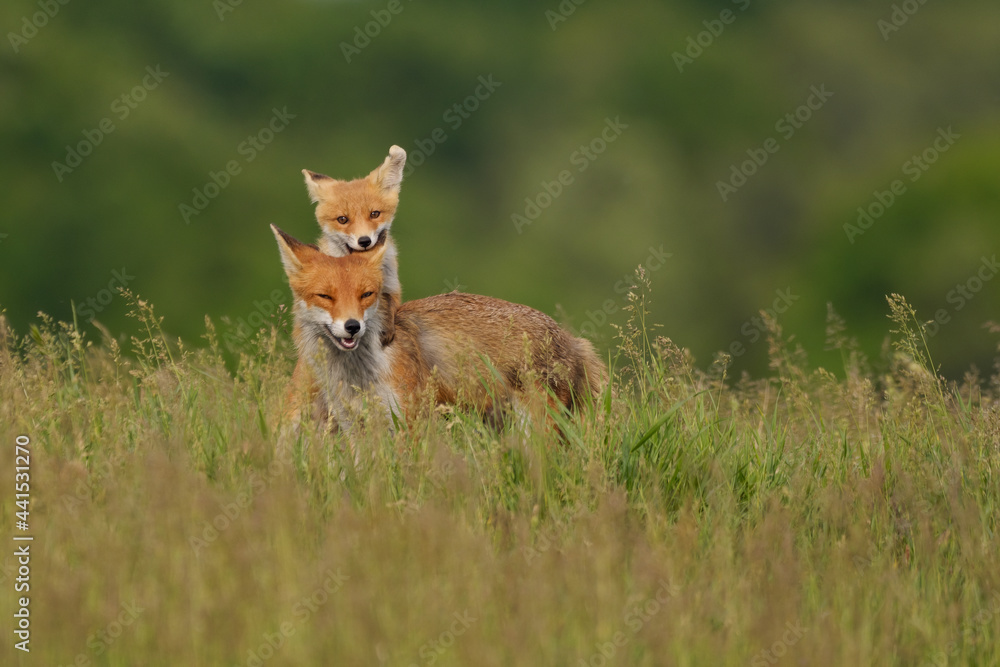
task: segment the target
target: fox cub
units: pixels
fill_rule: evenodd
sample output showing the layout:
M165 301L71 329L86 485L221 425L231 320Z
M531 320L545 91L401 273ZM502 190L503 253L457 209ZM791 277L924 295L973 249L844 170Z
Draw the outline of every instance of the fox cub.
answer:
M320 415L332 417L343 428L351 423L365 393L379 398L386 414L409 415L417 408L416 402L429 388L437 404L457 404L474 408L487 418L502 420L508 407L523 408L519 400L532 386L549 389L559 404L573 410L581 399L597 395L607 380L607 371L589 341L571 336L548 316L529 307L489 297L453 292L404 303L395 312L396 335L392 343L383 347L380 338L387 321L381 302L385 297L385 255L389 250L384 236L368 252L332 257L272 226L293 295L294 337L300 360L293 378L291 415L297 422L304 400L313 401Z
M339 180L306 169L302 169L311 201L316 204L316 217L322 231L317 247L324 253L338 258L353 253L370 251L382 239L385 243L383 266L384 279L380 303L384 324L381 335L382 344L390 344L394 335L394 313L401 303L401 287L398 275L397 249L389 234L399 201L399 195L407 154L400 146L392 145L384 162L365 177L347 181Z

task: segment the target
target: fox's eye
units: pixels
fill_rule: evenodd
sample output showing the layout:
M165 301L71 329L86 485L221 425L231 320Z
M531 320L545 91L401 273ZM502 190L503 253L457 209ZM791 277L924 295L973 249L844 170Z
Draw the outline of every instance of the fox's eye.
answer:
M365 299L372 296L375 293L371 291L366 291L368 292L363 293L360 298Z
M332 297L326 294L318 294L314 295L316 296L323 299L333 301Z
M380 211L376 210L370 213L370 218L374 219L378 218L380 215Z
M347 216L338 216L337 221L341 224L346 224L350 221L349 220Z

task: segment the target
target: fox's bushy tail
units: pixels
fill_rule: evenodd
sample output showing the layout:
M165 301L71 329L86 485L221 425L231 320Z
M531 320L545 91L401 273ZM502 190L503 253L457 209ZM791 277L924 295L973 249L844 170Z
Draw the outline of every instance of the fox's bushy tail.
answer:
M590 341L582 338L574 338L573 342L576 349L577 364L572 375L572 409L578 409L582 402L593 399L597 399L604 391L609 380L607 368Z

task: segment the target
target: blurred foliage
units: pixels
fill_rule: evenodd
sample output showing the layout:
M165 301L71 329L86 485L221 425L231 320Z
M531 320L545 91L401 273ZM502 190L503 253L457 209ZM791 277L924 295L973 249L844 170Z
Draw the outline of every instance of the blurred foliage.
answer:
M346 178L369 172L395 142L409 151L411 164L395 226L406 298L461 288L533 305L608 345L614 333L600 311L620 322L625 299L615 285L660 246L672 256L651 276L656 309L650 318L706 365L715 351L743 344L736 368L764 371L767 349L752 319L784 289L798 297L778 319L821 362L828 301L875 358L884 342L887 293L904 293L928 321L942 308L949 317L931 340L935 358L949 374L991 365L996 344L981 324L997 317L1000 281L988 281L959 309L951 291L970 280L999 247L1000 151L1000 6L984 0L903 5L919 9L894 32L882 34L895 9L891 2L657 2L653 0L479 4L452 2L164 2L12 0L0 7L6 42L0 52L0 169L4 198L0 235L0 305L22 332L40 309L62 320L103 292L118 270L134 277L128 287L157 305L168 331L192 340L204 333L203 315L247 320L277 288L288 298L268 222L308 240L318 235L299 172L303 167ZM852 244L844 228L897 178L907 190ZM771 136L780 147L724 202L716 185ZM934 144L939 129L952 127L961 137L914 183L903 173L904 163ZM187 224L180 210L234 159L241 171ZM814 85L834 94L787 140L774 124L806 102ZM565 169L575 178L520 234L513 221ZM572 154L599 136L608 117L629 126L580 173ZM250 162L240 144L266 127L277 108L295 116ZM70 174L53 170L106 117L114 126ZM141 84L149 66L170 73L124 116L119 99ZM129 330L123 299L115 296L96 316L117 335ZM490 77L501 85L466 116L448 115ZM675 54L687 51L691 39L706 45L680 72ZM367 28L376 35L347 57L344 50Z

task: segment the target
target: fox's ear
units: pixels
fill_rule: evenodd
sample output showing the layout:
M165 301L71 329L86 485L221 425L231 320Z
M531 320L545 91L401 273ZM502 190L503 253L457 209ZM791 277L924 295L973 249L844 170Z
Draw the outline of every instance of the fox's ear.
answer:
M282 262L287 276L290 278L299 273L303 267L303 258L311 247L299 241L272 224L270 226L278 244Z
M318 203L322 197L322 186L327 183L332 183L334 179L326 175L311 171L303 168L302 173L304 174L306 186L312 203Z
M369 178L384 191L399 193L407 156L405 150L394 144L389 150L389 154L385 159L382 165L371 172Z

